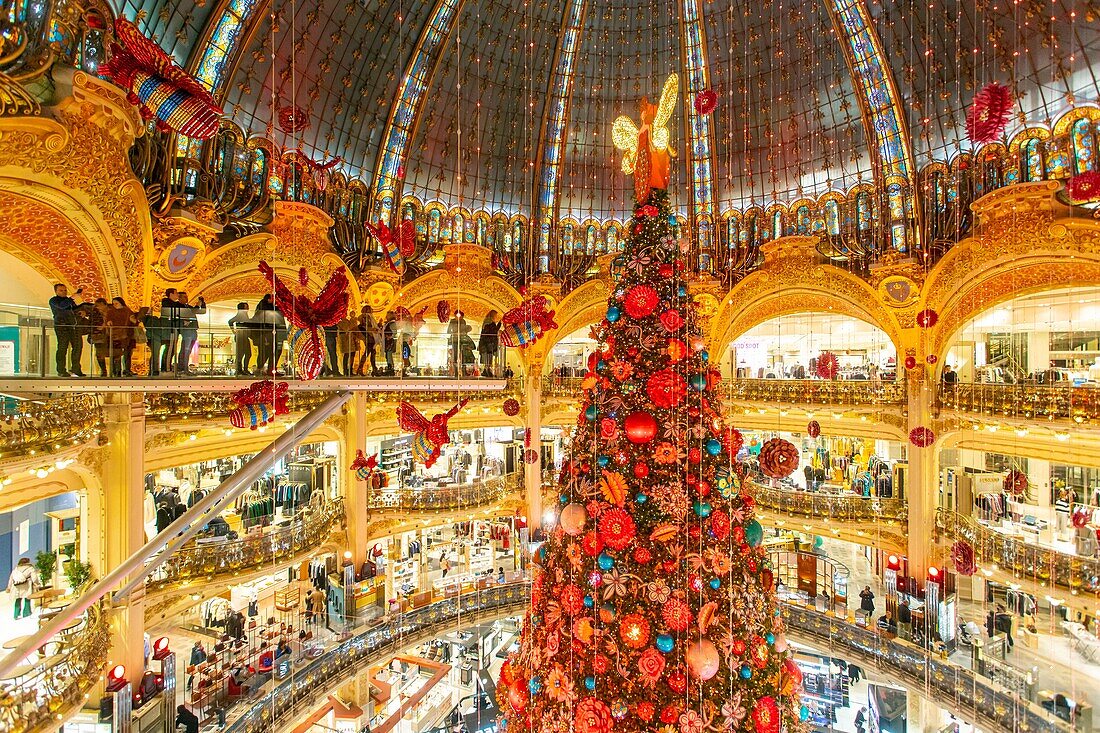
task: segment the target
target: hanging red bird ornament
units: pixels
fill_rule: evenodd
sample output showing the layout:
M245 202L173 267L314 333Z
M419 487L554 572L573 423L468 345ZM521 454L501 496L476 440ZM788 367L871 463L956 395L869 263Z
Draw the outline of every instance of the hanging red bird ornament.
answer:
M999 140L1004 132L1011 117L1011 111L1014 103L1011 89L994 81L982 88L975 96L966 116L966 129L969 140L978 145L985 144Z
M555 312L549 308L549 302L544 296L538 295L505 313L502 318L500 336L501 340L506 346L524 348L532 345L547 332L558 327L554 320Z
M358 450L355 459L350 466L350 470L354 471L358 480L365 481L370 481L376 473L380 475L383 481L382 486L388 485L388 475L378 470L378 460L377 455L371 455L368 459L362 450Z
M234 407L227 413L232 427L256 429L271 422L275 417L289 413L288 400L288 385L285 381L277 383L271 380L264 380L255 382L231 395L228 402Z
M367 229L380 243L389 265L398 275L403 275L406 270L406 258L411 257L415 251L416 239L415 223L404 219L398 226L396 230L392 230L380 220L374 225L364 222Z
M299 376L305 380L313 380L318 376L324 364L325 349L321 328L334 325L345 317L348 307L348 281L345 267L334 271L316 299L311 299L305 295L294 295L279 278L269 264L262 260L258 266L260 271L273 285L276 306L290 324L296 327L290 338L290 344ZM307 281L307 271L303 267L298 274L300 282Z
M430 468L438 457L442 447L449 442L448 421L468 403L469 398L465 398L447 412L435 415L430 421L414 406L407 402L401 402L397 409L398 424L401 429L414 434L412 449L414 459L423 463L426 468Z
M186 137L203 140L213 137L219 126L222 110L207 89L197 80L181 68L158 46L142 34L134 24L121 17L115 20L116 43L111 43L111 58L99 67L100 75L127 90L127 99L139 109L144 120L155 119L158 130L175 132Z

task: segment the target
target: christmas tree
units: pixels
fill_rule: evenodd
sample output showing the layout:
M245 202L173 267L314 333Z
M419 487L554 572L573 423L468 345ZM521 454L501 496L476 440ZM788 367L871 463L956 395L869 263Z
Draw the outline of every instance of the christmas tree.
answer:
M510 733L561 733L751 731L797 731L806 713L799 700L801 675L787 649L771 571L762 543L763 533L736 457L743 441L736 430L724 427L716 391L719 374L711 367L685 282L686 264L668 201L666 172L640 170L641 159L654 148L643 137L634 176L656 185L642 185L642 203L637 203L605 319L593 329L600 344L589 359L581 411L558 483L560 515L535 555L531 605L526 614L518 651L505 663L498 688L502 726ZM777 445L775 460L790 460Z

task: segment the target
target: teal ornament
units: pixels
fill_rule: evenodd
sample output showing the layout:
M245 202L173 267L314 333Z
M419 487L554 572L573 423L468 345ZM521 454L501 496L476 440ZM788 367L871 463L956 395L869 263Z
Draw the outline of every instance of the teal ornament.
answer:
M592 691L596 688L596 681L594 676L585 676L585 686L587 690Z
M606 360L601 359L597 361L596 368L597 371L600 372L606 371L608 366Z
M595 405L590 405L585 411L585 418L589 421L595 421L597 417L598 413L597 409Z
M752 669L747 665L743 665L740 669L740 676L744 679L749 680L752 676Z
M701 359L705 362L709 362L709 352L705 350L704 350L700 352L700 355Z
M773 633L770 632L765 635L766 642L770 645L774 644L775 640L775 637Z
M694 504L693 509L697 515L704 518L710 516L712 509L710 502L697 501Z
M670 225L675 226L677 225L677 217L674 215L670 215L668 220Z
M822 536L815 535L814 539L813 544L815 548L819 549L823 546L824 540Z
M686 286L681 284L678 288L678 297L682 298L687 296L688 292Z
M562 494L559 498L560 503L564 505L569 503L569 499L568 495L564 494Z
M714 578L709 581L710 588L717 590L721 587L721 580L718 578Z
M585 608L594 608L594 600L591 595L586 595L583 600Z
M800 720L804 722L808 720L809 716L809 710L807 706L803 705L800 707L799 714Z
M635 498L636 503L640 504L644 504L648 499L647 495L643 493L638 493Z
M672 651L675 645L673 637L667 634L659 634L656 639L655 646L656 644L657 649L663 653L668 653Z
M609 322L614 323L618 321L621 317L621 313L620 309L616 306L610 306L607 310L606 317Z
M705 391L707 384L706 374L699 373L691 376L689 380L690 386L697 391Z
M614 558L605 552L601 552L598 558L598 564L601 570L608 571L614 567L615 562Z
M605 468L610 462L610 457L605 455L601 455L597 457L597 463L601 468Z
M531 678L528 682L528 688L529 692L533 695L537 695L541 691L542 687L542 683L540 678L536 676Z
M716 456L720 454L722 449L722 446L720 441L714 438L708 438L705 443L705 448L708 454L712 456Z
M762 544L763 538L763 526L755 519L745 525L745 539L748 544L753 547L758 547Z
M539 558L541 562L545 562L546 558L547 558L548 552L547 548L545 544L544 544L539 547L537 551Z

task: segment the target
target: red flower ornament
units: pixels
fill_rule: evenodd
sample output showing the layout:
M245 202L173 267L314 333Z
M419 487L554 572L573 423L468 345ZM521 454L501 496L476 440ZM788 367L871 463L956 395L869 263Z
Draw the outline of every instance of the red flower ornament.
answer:
M810 437L815 438L819 436L821 431L819 422L815 420L810 420L807 425L807 432Z
M752 712L752 720L756 727L757 733L779 733L781 719L780 712L776 700L771 696L766 696L757 700Z
M504 413L509 416L516 416L520 411L520 403L514 398L509 398L504 401L502 408Z
M690 625L693 618L693 614L689 605L681 599L677 598L673 598L664 604L661 611L663 620L667 627L673 631L685 631Z
M574 726L576 733L608 733L611 726L611 714L610 707L599 698L589 697L579 701L574 717Z
M1000 139L1011 117L1011 112L1014 102L1011 89L994 81L982 88L975 96L966 116L966 129L968 137L972 142L978 145L989 143Z
M603 513L598 524L600 535L607 547L616 550L621 550L627 547L635 537L636 527L633 517L622 508L615 507Z
M915 428L910 432L909 437L910 443L915 446L922 448L931 446L935 440L935 433L929 428L921 426Z
M834 380L837 376L839 372L839 362L838 358L833 352L825 351L818 358L816 364L816 374L820 379L829 380Z
M767 476L778 479L783 478L791 474L797 466L799 461L799 453L797 448L790 442L780 438L772 438L764 443L759 454L759 465L762 472Z
M681 314L677 310L670 309L665 311L660 315L659 319L665 330L671 333L678 331L684 324L684 320Z
M685 378L680 374L670 369L665 369L654 374L648 379L646 387L647 395L656 407L666 409L679 405L686 396L687 386Z
M931 309L924 309L918 313L916 318L918 326L922 328L932 328L938 321L938 313Z
M658 305L659 297L655 289L648 285L636 285L628 291L624 300L624 308L628 316L635 319L643 318L652 314Z
M959 540L952 544L951 552L951 556L953 564L957 573L966 576L973 576L977 569L975 558L974 549L966 540Z
M1088 203L1100 201L1100 170L1092 170L1073 177L1066 183L1066 192L1071 201L1075 203Z
M703 116L709 115L716 109L718 101L718 95L712 90L708 89L698 93L695 97L694 101L694 105L696 112Z

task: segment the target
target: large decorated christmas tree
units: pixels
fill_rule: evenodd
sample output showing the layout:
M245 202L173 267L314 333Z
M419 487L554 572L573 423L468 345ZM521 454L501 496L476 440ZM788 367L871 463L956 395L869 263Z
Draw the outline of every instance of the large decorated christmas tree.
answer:
M561 733L751 731L796 731L804 714L799 698L801 676L788 651L760 525L754 518L754 503L735 458L742 442L739 432L724 425L716 392L718 375L709 362L685 280L688 270L667 198L667 168L659 165L662 152L644 137L654 114L643 104L643 123L632 166L640 192L605 318L595 329L600 345L590 358L579 419L557 487L560 515L535 555L531 605L525 617L519 650L504 664L498 689L504 727L509 732Z

